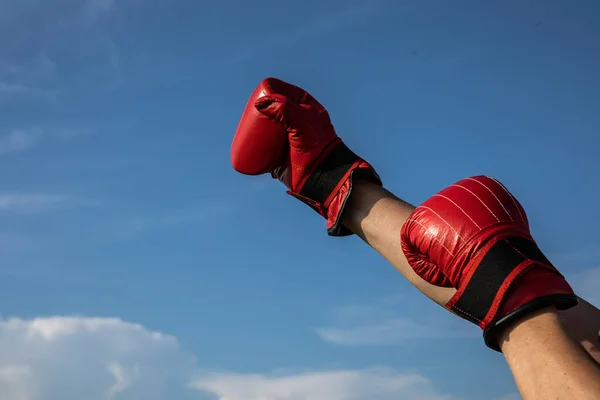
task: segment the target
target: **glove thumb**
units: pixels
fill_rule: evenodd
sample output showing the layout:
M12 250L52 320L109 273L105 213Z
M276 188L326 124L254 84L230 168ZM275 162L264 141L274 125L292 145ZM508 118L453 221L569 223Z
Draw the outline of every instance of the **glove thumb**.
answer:
M286 96L277 94L262 96L255 101L255 108L261 113L269 117L282 124L289 126L290 121L288 116L289 100Z
M401 247L409 264L416 274L430 284L441 287L452 287L454 286L450 280L437 265L437 264L426 255L421 252L418 246L414 244L409 233L407 233L406 222L402 229L401 238Z

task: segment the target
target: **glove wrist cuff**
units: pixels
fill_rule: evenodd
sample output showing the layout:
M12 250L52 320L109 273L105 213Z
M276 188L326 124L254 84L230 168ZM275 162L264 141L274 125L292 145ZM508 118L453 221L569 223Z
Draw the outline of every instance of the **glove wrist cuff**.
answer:
M341 224L341 217L345 208L347 200L352 192L353 180L359 176L380 185L382 184L380 178L371 165L366 162L349 149L339 138L330 145L330 150L310 173L307 179L294 191L287 192L305 203L327 219L327 231L329 236L347 236L353 234L349 229Z
M354 165L362 160L353 152L338 138L335 140L326 146L323 153L319 156L314 164L308 167L307 176L295 189L298 194L303 197L322 204L327 204L332 194L341 183L347 178L349 173Z
M498 237L489 242L473 257L472 266L464 281L460 285L458 291L445 307L482 328L487 345L495 350L499 350L495 333L500 328L528 313L547 306L554 305L561 310L577 305L577 298L564 278L552 265L543 254L534 241L528 238L516 236Z
M329 204L327 210L327 232L329 236L348 236L354 233L341 223L342 216L345 210L347 202L351 195L353 190L353 184L356 179L364 179L377 184L382 185L381 180L373 168L367 163L361 160L361 164L355 168L351 170L348 177L338 191Z

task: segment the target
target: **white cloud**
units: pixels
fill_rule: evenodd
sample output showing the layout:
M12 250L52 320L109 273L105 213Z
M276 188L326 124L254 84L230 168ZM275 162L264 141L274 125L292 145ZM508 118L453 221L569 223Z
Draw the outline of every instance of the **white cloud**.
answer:
M78 199L68 195L56 194L31 194L5 193L0 195L0 212L24 214L44 213L60 211L76 207L95 205L96 201L88 200Z
M126 322L116 318L51 317L26 320L16 318L0 321L0 398L15 400L136 400L175 399L180 400L205 399L207 394L222 400L389 400L393 399L420 400L449 400L453 398L440 392L427 378L415 373L405 373L386 367L308 371L291 371L260 374L201 371L192 355L181 349L176 337L149 330L141 325Z
M12 365L8 366L0 366L0 398L4 399L21 400L28 400L33 399L36 394L32 384L32 371L30 367L26 365Z
M109 388L108 393L108 398L112 399L120 393L126 391L126 389L130 387L133 381L137 376L136 376L139 370L137 364L133 371L136 375L132 375L124 366L117 362L112 362L107 365L107 369L109 373L113 376L114 381L113 385Z
M420 299L409 302L400 302L396 305L360 306L343 307L334 311L333 322L328 326L316 328L316 333L325 341L339 345L358 346L371 346L402 345L417 340L446 339L453 338L479 338L481 334L477 327L431 304L418 304L422 302L429 302L429 299ZM424 312L415 315L410 315L409 310L420 309Z
M0 321L0 398L14 400L121 400L188 399L197 398L192 390L185 388L195 369L195 359L189 354L182 350L174 337L149 330L140 325L125 322L119 319L105 318L53 317L30 320L14 319Z
M204 375L192 381L191 386L199 390L215 395L219 400L375 400L450 400L454 397L440 393L429 380L419 374L404 373L388 368L382 367L357 370L335 370L266 375L262 374L214 373Z
M21 130L17 129L11 131L4 135L0 136L0 154L4 154L24 150L33 146L37 143L41 135L41 131L34 129L27 129Z

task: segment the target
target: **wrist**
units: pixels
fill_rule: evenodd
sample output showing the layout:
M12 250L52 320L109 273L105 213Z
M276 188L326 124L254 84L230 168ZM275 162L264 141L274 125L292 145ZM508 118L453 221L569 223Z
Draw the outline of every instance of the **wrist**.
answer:
M600 370L591 356L579 345L570 338L562 325L559 314L555 307L548 307L531 313L507 326L499 335L499 345L519 388L523 398L584 399L596 399L600 391Z
M550 309L554 312L558 310L567 309L577 304L577 298L568 283L560 274L553 270L534 266L534 267L520 275L515 282L504 295L502 302L497 312L495 320L484 331L484 339L489 348L500 350L498 343L498 334L508 326L514 326L515 321L523 321L523 316L536 315L536 311Z
M497 334L498 344L501 350L505 354L510 353L517 348L521 349L532 344L539 344L542 335L553 337L564 335L558 312L554 306L550 306L535 311L520 318L515 320L498 330Z
M327 231L330 236L347 236L353 233L343 222L343 217L346 212L347 204L355 189L355 183L360 180L368 181L373 184L381 186L381 180L372 166L349 149L340 139L336 138L326 145L321 155L316 158L311 169L306 171L297 182L292 179L288 193L308 205L327 220ZM286 180L284 175L276 177L280 180Z
M380 185L373 182L359 175L355 177L352 184L353 189L348 198L344 211L341 216L342 224L363 238L362 229L363 222L372 214L373 207L380 201L388 196L388 192Z

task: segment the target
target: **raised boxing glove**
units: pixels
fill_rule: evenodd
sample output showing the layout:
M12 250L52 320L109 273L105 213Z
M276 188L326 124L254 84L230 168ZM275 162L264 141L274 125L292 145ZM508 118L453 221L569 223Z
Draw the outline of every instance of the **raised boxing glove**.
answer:
M433 285L456 288L457 292L444 307L483 328L485 342L490 347L498 351L497 334L506 325L531 312L549 306L554 306L558 309L566 309L577 305L577 298L566 280L544 255L532 238L526 213L515 197L497 180L484 176L476 176L461 180L433 196L414 210L401 229L401 245L410 265L418 275Z
M285 184L288 189L287 193L302 201L327 219L327 233L332 236L345 236L353 233L341 224L341 217L347 200L351 193L353 180L358 176L381 185L381 180L371 165L352 152L337 135L326 109L305 90L275 78L268 78L263 80L253 92L242 115L231 146L231 162L234 169L242 174L257 175L268 173Z

